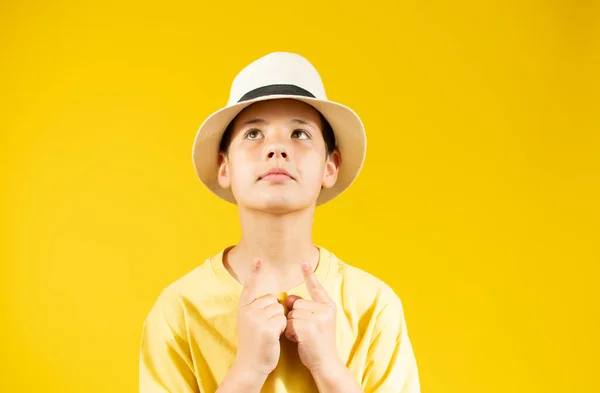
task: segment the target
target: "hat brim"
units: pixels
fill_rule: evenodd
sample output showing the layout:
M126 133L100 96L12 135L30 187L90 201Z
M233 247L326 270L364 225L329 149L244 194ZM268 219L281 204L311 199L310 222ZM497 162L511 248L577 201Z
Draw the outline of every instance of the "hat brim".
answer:
M333 187L322 189L315 204L320 205L333 199L342 193L352 184L362 168L366 152L366 137L364 127L360 118L352 109L344 105L331 101L302 96L290 95L270 95L256 98L225 107L213 113L202 123L197 132L193 143L192 158L197 176L210 191L219 197L231 203L237 204L231 189L222 188L217 181L219 147L223 133L231 121L245 108L256 102L277 99L292 99L304 102L312 106L322 114L330 124L335 135L337 147L341 156L341 164L336 183Z

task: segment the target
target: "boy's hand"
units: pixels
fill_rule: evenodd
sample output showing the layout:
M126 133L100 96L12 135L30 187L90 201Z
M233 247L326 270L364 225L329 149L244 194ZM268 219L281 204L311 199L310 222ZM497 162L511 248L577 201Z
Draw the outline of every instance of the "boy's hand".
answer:
M285 330L287 321L284 312L283 306L274 295L267 295L256 298L258 293L258 280L261 262L258 258L253 261L250 275L245 281L237 314L238 336L238 348L234 368L250 375L255 374L259 378L266 378L278 364L280 353L280 336Z
M308 263L302 263L302 269L305 279L305 284L312 300L303 299L295 295L290 295L286 300L286 304L289 310L287 317L287 325L284 336L290 340L298 343L299 356L303 364L310 370L313 375L323 372L330 372L343 364L339 357L336 346L336 305L316 278Z

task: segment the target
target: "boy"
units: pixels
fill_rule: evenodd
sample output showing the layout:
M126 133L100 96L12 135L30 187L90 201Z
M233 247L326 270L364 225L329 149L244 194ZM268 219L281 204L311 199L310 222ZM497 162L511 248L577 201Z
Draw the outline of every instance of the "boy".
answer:
M318 72L307 60L295 53L275 52L260 58L242 70L233 81L228 105L207 118L199 129L194 142L193 159L197 175L205 186L222 199L237 204L241 222L242 236L238 244L224 249L166 288L160 295L144 323L140 352L140 392L267 393L297 392L390 393L420 393L417 367L406 325L401 302L390 287L370 274L343 262L325 248L314 245L311 239L315 207L336 197L352 183L362 167L366 143L362 122L352 110L340 104L328 101Z

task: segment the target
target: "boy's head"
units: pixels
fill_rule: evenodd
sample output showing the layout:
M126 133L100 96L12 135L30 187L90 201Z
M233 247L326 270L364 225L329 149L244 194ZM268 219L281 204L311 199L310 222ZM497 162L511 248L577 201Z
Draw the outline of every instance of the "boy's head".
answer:
M234 79L227 105L206 118L196 133L192 153L195 171L202 183L212 192L226 201L243 204L253 208L283 212L324 203L338 196L351 185L362 168L366 150L366 137L362 121L352 109L327 98L320 75L308 60L296 54L284 52L274 52L260 58L245 67ZM283 172L263 177L268 171Z
M314 206L322 189L330 188L335 185L341 162L340 152L336 148L334 132L328 122L321 113L311 106L303 102L291 99L276 99L263 101L252 104L239 113L229 125L222 137L219 150L218 181L221 187L230 188L238 204L248 208L276 213L282 213Z

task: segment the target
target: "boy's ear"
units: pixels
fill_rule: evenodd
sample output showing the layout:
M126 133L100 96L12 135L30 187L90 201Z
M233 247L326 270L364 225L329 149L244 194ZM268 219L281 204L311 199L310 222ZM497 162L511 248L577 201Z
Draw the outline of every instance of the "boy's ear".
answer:
M230 182L228 166L228 158L226 153L220 152L218 159L218 181L219 185L223 188L230 188L231 182Z
M324 173L322 184L322 188L330 188L334 186L337 180L338 175L341 164L341 155L337 149L328 156L325 164Z

